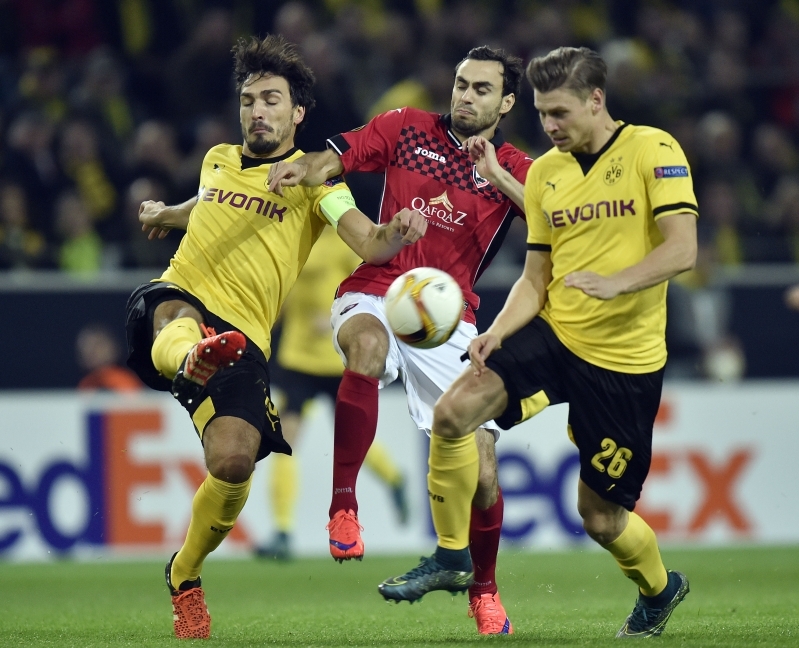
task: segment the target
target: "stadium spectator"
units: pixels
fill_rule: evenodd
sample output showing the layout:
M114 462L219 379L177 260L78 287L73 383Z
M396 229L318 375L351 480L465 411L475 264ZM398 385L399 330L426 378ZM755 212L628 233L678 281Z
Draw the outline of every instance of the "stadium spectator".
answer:
M117 217L120 202L119 189L121 182L121 171L111 159L101 149L101 142L94 124L85 119L70 119L65 122L59 133L58 162L66 185L70 187L78 194L89 213L94 227L108 240L116 240L120 234L120 224Z
M47 246L44 237L30 226L27 211L27 198L23 189L19 184L8 181L0 182L0 269L32 269L43 266L46 261Z
M103 258L103 242L94 228L92 218L88 208L78 194L73 191L66 191L59 196L56 205L56 228L62 240L57 253L57 259L58 267L68 273L86 276L97 273L101 269Z
M29 208L30 223L36 229L44 233L48 239L54 239L53 212L55 201L62 184L58 166L52 147L55 131L53 123L42 113L30 112L23 112L10 123L8 130L8 147L4 162L4 175L14 180L24 188Z
M107 326L98 322L84 326L79 332L76 338L76 352L78 364L84 374L78 384L78 390L95 390L119 392L134 392L143 389L144 385L136 375L128 368L120 365L121 351L119 342Z

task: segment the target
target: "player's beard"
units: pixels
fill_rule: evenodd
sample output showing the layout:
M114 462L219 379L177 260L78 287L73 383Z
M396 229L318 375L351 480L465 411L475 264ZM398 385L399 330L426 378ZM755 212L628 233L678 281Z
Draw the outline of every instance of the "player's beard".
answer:
M497 122L499 115L501 104L498 104L495 110L482 116L478 115L474 115L467 119L457 114L454 109L452 110L451 119L454 130L459 134L465 137L470 137L478 134L484 131Z
M265 133L254 134L246 132L242 126L242 134L250 152L258 156L267 156L279 148L285 140L288 134L289 127L278 128L276 131L268 131ZM269 136L274 132L274 137Z

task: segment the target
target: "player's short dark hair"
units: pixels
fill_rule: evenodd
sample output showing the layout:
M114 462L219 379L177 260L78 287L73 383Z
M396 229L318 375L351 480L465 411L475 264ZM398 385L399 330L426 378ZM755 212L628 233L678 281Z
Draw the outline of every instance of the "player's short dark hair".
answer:
M237 92L241 92L242 88L250 77L277 76L285 78L289 86L292 106L304 106L307 114L315 105L313 93L315 77L312 71L301 58L296 46L280 35L270 34L262 39L255 37L239 38L232 50L234 57L234 75Z
M588 48L560 47L543 56L532 59L527 66L526 75L532 87L539 92L545 93L562 87L572 91L581 97L586 98L594 89L598 88L604 91L607 74L607 66L598 53Z
M522 59L508 53L503 49L495 49L488 46L480 46L472 49L468 52L465 58L458 63L455 69L457 75L457 70L466 60L489 61L496 61L502 64L503 68L503 84L502 95L505 96L511 94L518 96L521 88L521 82L523 75L523 63Z

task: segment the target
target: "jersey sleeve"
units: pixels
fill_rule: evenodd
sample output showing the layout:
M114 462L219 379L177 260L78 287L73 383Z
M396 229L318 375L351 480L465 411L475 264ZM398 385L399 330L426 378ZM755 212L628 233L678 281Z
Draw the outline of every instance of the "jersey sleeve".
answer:
M502 164L508 172L509 171L514 178L524 186L528 171L533 159L526 155L523 151L513 148L511 152ZM520 207L511 201L511 206L515 214L524 219L525 215Z
M380 172L384 171L388 166L400 135L405 119L405 108L390 111L376 116L365 125L348 132L337 135L327 140L327 146L338 152L345 171Z
M337 228L339 218L348 210L357 208L353 197L342 176L337 176L328 180L320 186L311 188L312 205L314 214L328 224Z
M540 197L540 181L536 172L536 165L528 166L528 171L524 184L525 188L524 193L525 200L524 205L528 232L527 243L528 251L551 251L551 227L548 218L541 208Z
M692 213L698 217L698 207L694 191L690 167L683 151L675 139L667 133L661 131L656 135L650 136L641 159L640 171L644 180L653 215L656 220L662 217L679 213Z

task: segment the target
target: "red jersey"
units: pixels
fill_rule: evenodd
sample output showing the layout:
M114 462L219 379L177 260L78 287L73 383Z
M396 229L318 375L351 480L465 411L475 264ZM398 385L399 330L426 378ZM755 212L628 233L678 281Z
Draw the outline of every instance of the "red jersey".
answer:
M385 182L380 211L380 223L387 223L403 208L415 209L425 215L428 223L427 232L421 240L405 248L392 260L381 266L362 264L339 286L337 297L351 291L383 296L394 279L404 272L417 267L436 267L449 273L460 284L466 304L464 319L473 324L480 300L473 290L474 284L496 254L515 216L525 217L521 209L477 173L475 166L452 131L450 116L402 107L377 116L363 127L330 138L327 144L339 154L345 171L385 172ZM498 128L492 140L499 163L523 185L532 159L505 141Z

